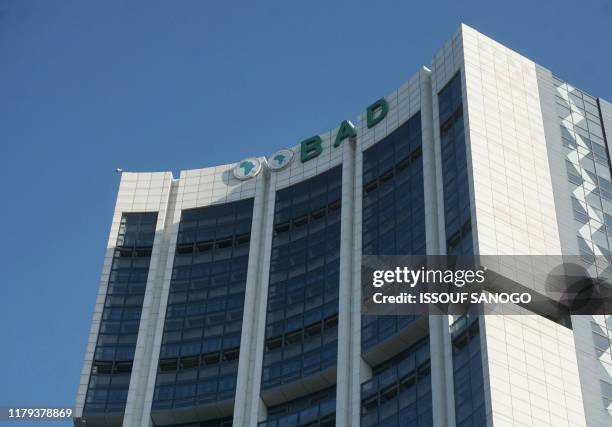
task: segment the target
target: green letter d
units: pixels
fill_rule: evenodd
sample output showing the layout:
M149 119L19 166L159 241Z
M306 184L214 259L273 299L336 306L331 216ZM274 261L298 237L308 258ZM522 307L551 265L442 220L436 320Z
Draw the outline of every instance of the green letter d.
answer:
M384 119L387 114L389 109L387 101L383 97L375 102L367 108L367 128L372 128L377 124Z

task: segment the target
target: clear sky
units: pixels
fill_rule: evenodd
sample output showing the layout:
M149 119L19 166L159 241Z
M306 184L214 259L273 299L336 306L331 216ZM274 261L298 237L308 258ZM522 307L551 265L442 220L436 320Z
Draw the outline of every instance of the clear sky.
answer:
M268 1L255 2L189 1L59 1L0 0L0 178L3 183L0 210L1 237L0 244L0 405L73 405L119 180L114 168L135 171L181 170L234 162L248 156L266 154L338 125L344 118L355 118L368 104L395 89L426 64L463 21L535 61L582 89L612 102L612 0L496 1Z

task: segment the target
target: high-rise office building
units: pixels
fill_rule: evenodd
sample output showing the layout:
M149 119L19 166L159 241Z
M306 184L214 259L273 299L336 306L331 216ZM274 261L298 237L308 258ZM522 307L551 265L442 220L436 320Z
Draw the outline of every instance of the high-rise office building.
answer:
M612 318L605 316L572 316L569 321L557 321L534 311L523 315L407 316L362 316L360 273L363 254L579 255L585 260L609 256L612 243L612 182L608 141L612 135L612 104L581 91L543 67L463 24L431 61L398 89L370 105L355 121L310 138L292 148L222 166L183 171L177 180L170 172L122 174L77 399L77 424L91 426L364 426L612 426Z

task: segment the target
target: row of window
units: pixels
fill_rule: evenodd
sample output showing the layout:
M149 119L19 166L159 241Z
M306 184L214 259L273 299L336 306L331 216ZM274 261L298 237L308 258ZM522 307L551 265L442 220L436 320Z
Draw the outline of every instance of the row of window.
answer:
M181 262L177 263L173 269L172 280L178 281L197 280L202 280L205 284L207 280L213 283L218 279L222 280L229 277L230 274L240 271L246 275L245 268L248 263L248 250L247 253L238 255L234 254L216 261L199 263L197 259L190 259L191 264L185 265ZM187 254L188 260L192 254Z
M394 335L398 332L408 327L416 320L416 316L411 315L391 316L384 316L364 315L362 318L362 339L361 344L363 353L377 344L384 341Z
M312 288L300 288L292 292L282 293L278 293L269 299L270 310L275 310L269 312L269 324L272 325L284 319L290 319L295 316L299 316L307 313L311 310L315 310L328 304L334 304L338 297L338 288L337 283L324 283L320 282Z
M333 386L281 404L269 407L267 411L267 420L263 422L259 423L259 427L304 426L319 426L334 425L336 404L335 399L335 386Z
M190 356L203 353L209 353L237 347L240 345L240 332L227 333L228 328L226 326L224 335L203 338L199 339L174 343L162 344L160 352L160 357L167 357Z
M319 336L326 331L334 330L337 328L338 320L338 314L334 314L327 318L309 325L303 328L278 336L271 337L266 339L266 350L272 351L284 346L289 346L303 342L314 336Z
M282 320L276 321L266 326L266 337L271 338L296 331L327 318L337 315L338 311L338 303L337 298L321 305L298 314L286 317Z
M232 427L233 421L233 417L224 417L226 418L221 418L210 420L192 423L180 424L170 425L165 427Z
M306 352L297 352L290 358L284 358L277 362L271 362L274 358L265 353L264 357L268 364L264 366L262 373L262 389L267 389L290 383L304 377L312 375L333 366L337 363L337 332L335 332L333 341L329 340L313 350ZM325 341L316 341L318 343Z
M300 221L308 221L301 226L296 226L292 220L290 227L287 222L281 223L282 229L277 232L275 232L272 245L272 250L280 252L282 254L286 254L288 250L298 250L319 245L325 242L332 244L336 244L328 240L328 236L337 234L340 229L340 211L336 209L327 213L327 215L317 218L308 215L305 220L302 216Z
M432 411L429 344L427 337L425 339L380 365L373 368L373 378L362 385L361 390L362 405L361 410L361 426L375 426L384 425L395 426L399 425L428 426L432 425Z
M232 317L230 313L241 312L243 304L243 292L238 292L232 295L228 289L226 295L209 299L197 299L201 294L196 297L189 296L189 303L179 303L168 306L167 312L169 318L174 318L186 316L199 316L208 315L207 318L212 320L216 318L220 321L226 320L231 320Z
M152 408L154 411L167 410L173 408L185 407L208 404L234 398L236 383L236 373L234 372L224 376L218 376L211 379L197 382L185 383L177 383L170 385L159 385L155 387L154 399Z
M221 360L225 361L238 360L239 351L237 347L232 349L225 349L222 351L200 354L201 355L188 356L169 358L159 360L159 368L160 372L173 371L191 369L218 364Z
M313 211L297 217L292 218L291 220L279 223L274 225L274 230L275 236L284 233L288 232L293 228L299 228L307 225L311 223L323 224L324 223L317 223L317 221L334 212L340 209L340 200L335 200L326 206L318 208Z
M282 247L281 254L273 259L270 264L270 274L269 285L273 294L280 292L284 289L296 290L297 287L314 286L322 281L327 282L332 281L337 273L339 266L339 243L329 241L325 243L323 252L310 257L307 251L315 247L320 246L319 240L310 242L306 252L298 248L289 248L293 245L286 245ZM292 253L295 255L290 260L288 253ZM328 233L329 237L334 234ZM321 264L322 259L324 264Z
M230 236L224 235L220 239L206 240L195 240L191 242L187 242L177 243L176 252L182 255L193 253L199 254L197 259L196 257L196 264L198 260L202 262L212 258L210 256L206 257L206 253L210 255L214 248L216 251L215 255L222 255L224 259L231 256L231 247L236 251L244 251L244 246L250 244L250 232L246 232L244 233ZM228 249L225 251L222 249Z

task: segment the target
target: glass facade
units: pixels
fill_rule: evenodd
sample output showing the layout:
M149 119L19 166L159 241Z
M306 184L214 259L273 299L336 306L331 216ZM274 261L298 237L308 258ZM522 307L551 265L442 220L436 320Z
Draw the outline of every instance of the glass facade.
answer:
M603 256L608 259L612 259L610 250L612 238L612 184L610 174L610 161L604 137L596 99L558 79L554 79L557 112L565 154L567 175L569 183L576 226L579 251L583 259L594 263L597 256Z
M424 202L424 192L421 131L421 117L419 111L389 135L363 152L363 206L362 253L368 255L402 255L406 254L419 255L426 253ZM365 351L388 338L414 321L414 316L362 316L362 351Z
M84 414L97 413L123 413L126 403L143 302L151 257L157 219L157 213L126 213L122 215L112 262L106 297L100 325L84 409Z
M373 378L362 385L361 390L361 427L386 426L412 426L417 427L433 425L432 412L431 381L429 338L425 338L412 347L373 369Z
M259 423L259 427L287 427L291 426L326 427L331 427L335 426L335 418L336 404L335 393L336 391L334 386L283 404L269 407L267 413L268 420L263 422Z
M363 315L339 287L340 268L350 267L349 277L362 256L406 255L424 259L427 252L466 257L487 248L574 251L591 264L588 272L602 274L612 259L612 157L608 144L611 140L612 105L553 76L550 71L462 24L427 66L420 67L406 83L361 111L356 128L346 119L336 128L265 156L249 157L234 163L183 172L122 173L101 286L74 413L89 425L135 424L143 419L173 427L228 427L234 423L271 427L349 424L364 426L427 426L450 417L458 427L491 424L491 400L501 399L489 388L488 358L489 319L478 306L444 320L445 327L422 315ZM567 402L587 402L585 409L558 405L558 411L534 418L581 422L583 409L587 425L600 420L599 398L612 415L612 365L612 315L593 315L581 322L557 303L533 307L532 313L571 329L559 330L554 344L573 353L559 359L568 367L561 375L570 384L589 383L566 393ZM492 290L517 291L529 276L500 263ZM482 196L481 210L493 211L477 217L474 194ZM237 377L241 354L246 378ZM341 242L342 212L348 238ZM482 137L478 148L470 137L474 131ZM554 360L544 353L531 364ZM373 307L364 300L363 313L373 313ZM540 144L532 150L521 150L530 141ZM391 276L383 274L383 295ZM538 332L555 331L553 322ZM571 295L560 295L564 302L573 303ZM350 247L354 242L363 247L356 253ZM129 394L132 371L137 379ZM433 224L435 237L425 234ZM350 277L354 287L361 277ZM443 343L444 355L435 347ZM497 69L486 69L492 60Z
M556 109L561 131L562 142L565 152L567 176L570 188L578 247L582 259L593 266L598 275L612 274L608 265L612 260L612 183L609 152L603 128L597 99L559 79L554 78ZM610 315L592 316L591 327L591 336L598 361L608 370L612 370L612 335L610 331L612 323ZM612 414L612 395L608 392L612 387L603 386L602 380L602 396L604 408Z
M363 152L363 207L362 254L383 255L426 255L423 166L422 154L421 117L419 111L389 135ZM362 385L361 394L362 426L396 426L401 425L424 426L431 425L431 383L429 369L429 346L426 338L422 343L402 353L374 369L374 377ZM362 353L367 351L407 327L415 320L415 316L362 316Z
M471 219L467 159L464 126L462 98L461 76L458 72L438 94L441 145L443 186L446 245L447 255L473 254L473 240L471 230Z
M463 113L461 76L458 72L438 94L441 144L446 243L447 255L469 255L474 253L471 219L468 172ZM483 384L482 358L478 322L478 316L463 316L451 326L451 332L453 347L453 365L456 426L479 426L486 425L486 420Z
M609 315L592 315L591 328L591 333L597 359L604 367L607 372L612 372L612 315ZM604 394L604 405L612 411L612 394ZM607 390L612 390L611 388L606 387Z
M154 395L153 410L161 410L184 406L201 405L233 398L235 393L251 230L253 198L226 204L182 211L174 261Z
M478 316L465 315L455 321L451 327L451 332L453 355L454 388L455 402L455 414L457 427L478 427L486 425L486 413L484 395L484 383L481 348L481 342L479 330L479 320Z
M341 193L342 170L339 166L317 176L276 192L273 240L271 254L267 314L262 379L262 389L268 389L306 377L336 364L337 348Z
M189 423L185 424L177 424L165 427L232 427L233 419L232 417L225 417L227 418L222 418L209 420L200 422Z

